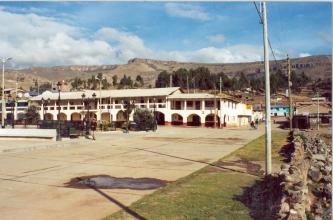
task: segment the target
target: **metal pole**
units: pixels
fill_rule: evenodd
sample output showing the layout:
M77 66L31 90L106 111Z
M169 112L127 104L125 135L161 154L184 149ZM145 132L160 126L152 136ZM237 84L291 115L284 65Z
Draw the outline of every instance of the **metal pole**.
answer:
M87 107L88 119L86 125L87 123L86 135L89 135L90 131L90 110L89 112L90 108L90 101L88 98L87 103Z
M5 128L5 122L4 124L5 116L6 109L5 105L4 90L4 71L5 59L2 59L2 108L1 123L2 128Z
M289 123L290 131L292 131L293 127L292 128L293 112L292 99L291 88L292 84L291 79L291 68L289 56L287 54L288 70L288 88L289 104Z
M101 94L101 89L102 79L99 79L100 88L100 92L99 96L100 94L99 103L99 108L100 120L102 120L101 115L102 115L101 108L102 101Z
M44 102L42 98L42 119L43 121L45 116L44 109Z
M213 87L215 87L214 90L214 127L217 128L218 127L217 124L218 124L217 117L217 107L216 92L216 86Z
M222 77L220 75L220 95L222 92Z
M17 72L15 72L16 83L15 88L15 105L14 114L17 116L17 95L18 85L18 81ZM13 117L16 118L17 118L17 117Z
M187 93L189 93L189 79L187 74Z
M319 118L319 92L317 92L317 130L319 130L320 119Z
M265 1L261 3L262 7L263 29L264 54L265 68L265 105L266 109L265 132L266 133L265 138L265 154L266 158L265 163L266 175L270 175L271 173L271 110L270 95L270 91L269 60L268 39L267 23L266 10L266 3Z
M14 114L14 108L15 102L13 99L11 104L12 116L12 128L14 128L14 119L15 121Z
M36 80L37 84L37 92L39 96L39 87L38 76Z
M56 140L59 141L61 141L61 133L60 135L61 131L61 127L60 116L60 88L58 88L58 131Z

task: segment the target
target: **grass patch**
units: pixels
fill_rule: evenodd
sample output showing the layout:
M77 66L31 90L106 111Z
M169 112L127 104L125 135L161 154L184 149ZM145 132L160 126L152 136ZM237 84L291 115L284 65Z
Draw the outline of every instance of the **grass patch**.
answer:
M151 194L144 197L131 205L129 209L146 219L155 220L169 220L206 219L211 220L218 219L229 220L227 219L238 220L254 219L251 216L251 209L237 198L243 194L245 188L250 187L262 178L256 176L234 172L215 170L208 166L186 177L182 178ZM233 153L220 160L236 157L251 161L259 161L264 159L264 143L265 137L261 136ZM280 149L286 142L287 132L274 131L272 134L272 152L273 158L277 159L281 158L278 153ZM126 219L135 219L125 211L121 210L103 220Z
M250 142L243 147L225 157L224 159L229 159L235 157L245 160L252 161L264 161L265 157L265 135L262 136ZM278 153L283 145L287 144L287 138L288 132L286 131L272 131L272 160L273 162L277 162L284 158Z

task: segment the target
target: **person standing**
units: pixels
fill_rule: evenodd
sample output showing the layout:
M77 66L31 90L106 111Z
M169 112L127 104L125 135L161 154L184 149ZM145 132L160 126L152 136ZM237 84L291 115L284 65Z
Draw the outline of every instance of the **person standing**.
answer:
M95 118L94 117L91 121L90 127L91 125L92 136L93 140L96 140L95 136L95 132L97 127L97 122Z

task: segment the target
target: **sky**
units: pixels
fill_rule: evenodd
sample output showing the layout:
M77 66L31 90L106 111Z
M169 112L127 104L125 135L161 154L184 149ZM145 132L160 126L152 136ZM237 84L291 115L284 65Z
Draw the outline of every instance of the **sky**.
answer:
M17 67L51 66L62 65L84 65L123 64L133 58L141 58L187 62L221 63L248 62L263 60L262 29L254 2L115 2L0 2L0 57L13 57L10 66ZM290 57L301 57L313 55L331 54L332 40L332 14L331 3L325 2L309 3L293 2L267 2L267 11L269 37L276 59L284 59L288 53Z

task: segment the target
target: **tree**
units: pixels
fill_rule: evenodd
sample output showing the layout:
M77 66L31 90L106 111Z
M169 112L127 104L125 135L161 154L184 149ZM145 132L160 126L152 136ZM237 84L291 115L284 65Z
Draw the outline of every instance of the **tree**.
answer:
M88 78L87 84L89 85L87 85L89 89L96 90L98 86L97 87L98 83L98 80L94 77L96 76L92 76L89 80Z
M108 89L111 85L107 80L105 77L102 81L102 89Z
M211 77L211 74L208 68L204 67L198 67L197 69L193 70L195 77L195 81L196 87L202 90L210 89L214 88L214 84Z
M129 119L129 117L131 113L135 108L135 106L134 102L130 102L130 100L124 100L124 101L123 105L126 119L126 133L128 133Z
M122 87L128 87L132 88L133 86L133 82L130 76L128 76L127 78L126 73L120 81L119 85Z
M139 130L155 129L154 128L156 124L156 121L155 121L153 113L147 109L140 109L136 110L133 116L134 121L137 125Z
M142 79L141 75L137 75L136 78L135 82L136 81L135 83L138 85L135 87L140 87L138 86L142 87L144 84L143 77Z
M40 116L38 112L38 107L34 105L30 105L26 111L25 114L25 118L27 122L28 123L35 124L40 118Z
M173 83L173 86L177 86L179 87L186 88L187 86L187 78L189 75L189 74L188 70L183 68L179 68L177 71L173 72L173 74L171 75L173 75L172 79Z
M241 89L248 88L249 86L249 80L248 80L243 72L241 72L238 80L238 88Z
M170 74L165 71L161 71L163 72L160 72L156 80L155 85L156 88L161 88L168 87L170 84Z
M113 75L115 76L112 76L112 85L115 86L118 84L118 79L117 75Z

